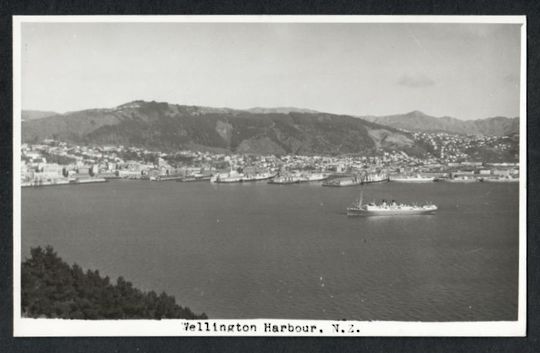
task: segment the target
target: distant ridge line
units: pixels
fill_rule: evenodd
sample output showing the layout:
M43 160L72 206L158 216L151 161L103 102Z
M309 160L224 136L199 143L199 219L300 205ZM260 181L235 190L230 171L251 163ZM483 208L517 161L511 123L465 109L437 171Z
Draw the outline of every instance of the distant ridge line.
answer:
M301 114L314 118L332 117L337 125L341 124L337 117L357 119L389 129L396 129L392 133L399 131L412 132L441 132L470 135L505 136L519 133L519 118L495 117L473 120L462 120L448 116L438 117L431 116L417 110L406 113L383 116L356 116L328 113L305 108L289 107L256 107L245 109L236 109L224 107L213 107L190 105L171 104L166 102L148 101L138 99L111 108L89 109L61 114L51 112L29 111L22 111L24 125L28 125L31 120L40 120L62 122L62 130L73 130L64 132L71 138L77 140L74 136L82 134L86 138L94 139L94 135L101 135L107 127L95 126L97 120L90 118L96 128L100 128L100 131L93 131L91 126L78 131L76 125L86 126L83 116L99 117L100 125L115 126L127 118L126 113L140 115L138 119L147 123L158 115L162 113L169 117L188 117L216 115L222 120L220 127L215 128L219 135L226 140L225 145L217 143L215 137L209 137L215 132L207 132L208 137L216 147L230 149L230 136L226 137L230 132L225 124L229 124L228 119L246 118L250 117L269 120L282 116L281 120L292 114ZM266 145L263 150L269 145L268 139L273 140L272 147L268 150L280 150L284 148L274 145L276 139L275 130L264 142L260 141L269 131L260 131L260 136L256 137L258 144ZM57 135L59 131L54 131L44 122L42 127L44 131L32 134L39 136L48 131ZM73 117L77 117L77 123L73 123L70 129L66 126ZM247 150L252 150L252 141L245 141ZM364 141L360 143L362 149L371 144ZM140 137L139 141L144 144L145 137ZM92 132L91 136L86 136L86 132ZM115 136L124 134L116 131ZM28 119L29 114L36 118ZM132 125L127 130L134 129ZM361 123L357 126L366 124Z

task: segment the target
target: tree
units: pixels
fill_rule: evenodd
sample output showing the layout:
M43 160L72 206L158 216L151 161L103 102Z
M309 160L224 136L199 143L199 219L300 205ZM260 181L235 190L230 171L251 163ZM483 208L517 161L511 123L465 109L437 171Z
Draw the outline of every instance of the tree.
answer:
M176 304L175 298L163 292L158 296L152 291L145 293L134 287L132 283L120 276L113 285L108 277L101 277L98 270L86 270L86 274L77 263L70 266L59 257L52 247L48 246L44 249L39 246L30 250L30 257L22 263L21 271L21 300L23 316L34 317L45 317L71 319L154 319L170 318L207 319L206 314L196 315L188 308L184 308Z

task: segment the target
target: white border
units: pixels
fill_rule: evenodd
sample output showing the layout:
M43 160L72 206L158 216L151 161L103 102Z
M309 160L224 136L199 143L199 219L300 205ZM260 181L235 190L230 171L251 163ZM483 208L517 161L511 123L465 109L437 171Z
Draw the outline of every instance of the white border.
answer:
M526 103L526 16L337 16L315 15L301 16L279 15L219 16L213 15L197 16L175 15L173 16L13 16L13 198L13 301L14 307L13 314L14 336L36 337L51 336L341 336L475 336L526 336L526 220L527 162L526 139L527 126ZM355 23L467 23L522 24L521 35L520 108L520 168L519 233L519 288L518 321L482 322L421 322L371 321L285 320L266 319L248 320L208 320L219 324L256 324L257 332L232 333L187 331L183 329L185 320L106 320L100 321L41 319L21 318L20 303L21 239L21 188L20 181L21 159L20 151L21 141L21 24L29 22L94 23L176 23L180 22L199 23ZM281 333L264 333L264 323L300 325L315 325L324 332L302 334L285 332ZM334 324L339 324L346 332L335 332ZM351 323L354 325L354 332L347 332Z

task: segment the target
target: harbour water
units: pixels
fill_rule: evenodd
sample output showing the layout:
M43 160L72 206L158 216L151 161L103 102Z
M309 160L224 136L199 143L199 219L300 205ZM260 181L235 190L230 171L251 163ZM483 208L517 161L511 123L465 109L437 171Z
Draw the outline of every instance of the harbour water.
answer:
M436 215L395 217L346 217L345 210L358 195L361 187L325 188L319 184L271 185L263 183L227 184L126 181L120 180L101 184L22 189L22 241L23 257L28 256L30 247L52 245L61 257L69 263L76 262L84 268L99 269L101 274L115 278L121 275L140 289L162 291L175 296L179 304L188 306L196 313L206 312L210 318L274 318L433 321L491 320L516 320L518 295L518 184L478 183L374 184L364 187L364 201L387 199L409 203L429 201L440 207Z

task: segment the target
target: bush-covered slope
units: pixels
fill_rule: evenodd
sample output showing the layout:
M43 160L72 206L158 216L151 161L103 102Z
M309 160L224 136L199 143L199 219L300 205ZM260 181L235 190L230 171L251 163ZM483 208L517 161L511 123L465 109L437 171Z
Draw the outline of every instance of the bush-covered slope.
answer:
M24 142L36 142L46 138L53 138L81 144L116 144L131 145L164 150L191 149L210 149L222 151L263 154L282 154L286 153L309 154L328 154L365 153L378 149L407 149L416 150L411 136L396 129L348 116L314 112L277 112L267 111L260 113L222 108L213 108L176 105L165 103L136 101L111 109L96 109L70 113L32 121L24 121L22 129Z
M42 248L38 247L31 249L31 257L22 262L21 273L21 289L22 315L28 317L38 317L72 319L160 319L164 318L207 319L206 314L196 315L189 308L177 305L174 297L163 292L159 295L152 291L147 293L133 287L131 283L120 277L112 284L109 278L100 276L99 272L88 270L84 272L81 267L76 264L70 266L61 259L51 247Z

